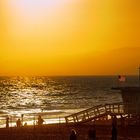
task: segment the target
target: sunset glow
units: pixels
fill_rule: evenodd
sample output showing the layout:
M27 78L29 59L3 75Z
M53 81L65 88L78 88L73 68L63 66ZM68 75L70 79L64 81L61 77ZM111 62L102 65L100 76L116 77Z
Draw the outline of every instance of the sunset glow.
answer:
M114 0L116 1L108 0L43 0L4 0L0 2L0 65L1 63L0 75L98 75L127 74L137 74L137 69L140 64L140 7L139 9L140 2L137 0Z

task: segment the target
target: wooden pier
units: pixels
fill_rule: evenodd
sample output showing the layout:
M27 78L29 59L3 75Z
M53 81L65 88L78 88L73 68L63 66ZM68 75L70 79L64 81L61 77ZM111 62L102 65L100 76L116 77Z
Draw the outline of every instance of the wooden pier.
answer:
M122 103L116 103L112 104L108 104L96 106L85 110L71 115L65 117L65 120L67 124L72 124L72 123L76 124L83 123L91 121L93 121L99 118L106 117L109 115L111 116L118 115L123 115L125 114L124 109L124 104Z

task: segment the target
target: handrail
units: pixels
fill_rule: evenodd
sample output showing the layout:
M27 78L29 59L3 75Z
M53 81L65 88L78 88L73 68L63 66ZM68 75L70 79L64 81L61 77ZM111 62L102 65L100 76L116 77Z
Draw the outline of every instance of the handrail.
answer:
M109 105L113 105L122 104L123 106L123 103L122 102L118 103L108 104L103 104L89 108L85 110L75 113L72 114L65 117L68 117L72 115L77 115L82 113L83 112L90 110L97 109L99 107L101 107Z
M107 104L95 106L91 108L81 111L77 113L75 113L65 117L66 123L80 123L82 122L89 121L102 116L105 115L113 114L124 113L124 105L121 101L120 103Z

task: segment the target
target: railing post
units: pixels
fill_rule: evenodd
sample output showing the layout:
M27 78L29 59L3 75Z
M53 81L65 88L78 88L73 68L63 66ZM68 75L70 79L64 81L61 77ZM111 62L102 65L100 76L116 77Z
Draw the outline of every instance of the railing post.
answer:
M88 113L88 111L86 111L86 113L89 120L90 117Z
M69 118L65 117L66 124L68 124L68 119Z
M75 116L73 114L73 120L75 124L76 121Z
M114 114L114 103L112 106L112 111Z
M94 111L95 117L97 115L96 110L95 108Z
M100 114L99 108L98 107L97 110L99 116Z
M120 103L118 106L118 113L122 112L120 110Z
M79 121L77 115L76 114L76 119L78 123Z

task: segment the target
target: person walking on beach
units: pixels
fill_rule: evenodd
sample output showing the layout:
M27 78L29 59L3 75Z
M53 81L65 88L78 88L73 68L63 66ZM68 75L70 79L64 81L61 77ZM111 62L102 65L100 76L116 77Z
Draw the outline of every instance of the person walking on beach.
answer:
M38 125L41 126L42 125L44 121L41 116L40 114L38 117Z
M19 118L16 123L17 125L17 127L21 127L21 120Z
M71 131L70 140L77 140L77 135L75 130L74 129Z
M117 140L117 136L118 132L117 134L117 129L115 125L113 125L112 128L112 135L111 140Z
M9 128L9 117L7 115L6 122L6 128Z

